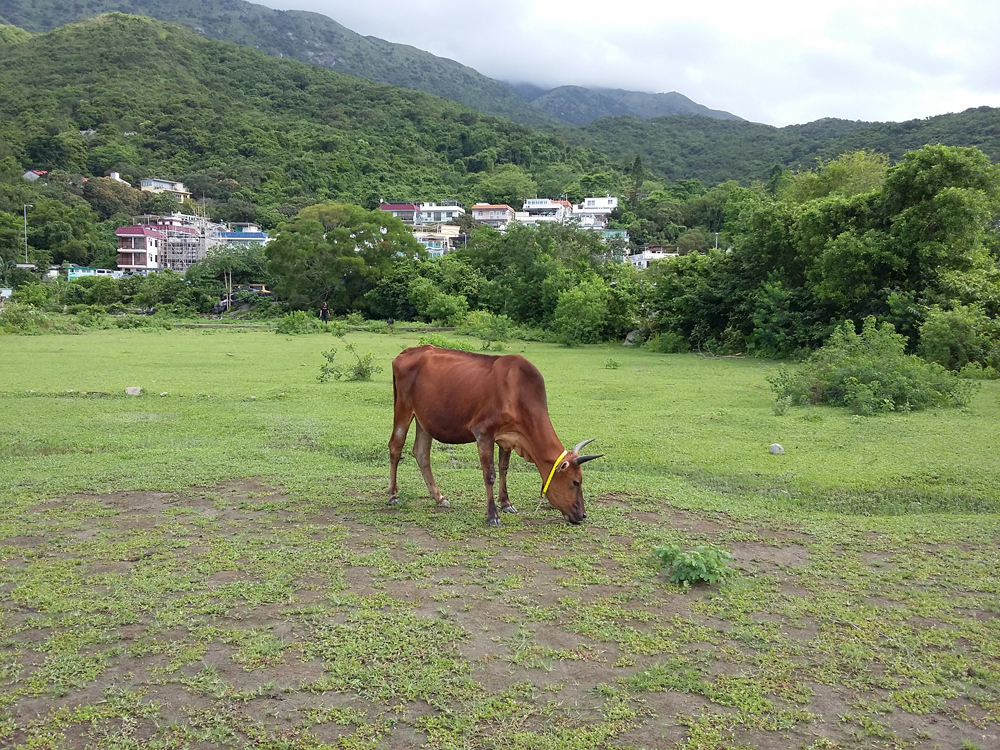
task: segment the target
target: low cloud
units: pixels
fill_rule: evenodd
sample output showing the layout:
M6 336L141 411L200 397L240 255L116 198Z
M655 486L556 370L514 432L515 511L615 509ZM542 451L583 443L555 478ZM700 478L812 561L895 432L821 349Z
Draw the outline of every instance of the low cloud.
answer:
M317 11L362 34L407 44L462 63L496 79L553 87L566 84L657 92L677 91L702 104L752 120L780 126L828 117L874 121L900 121L985 105L1000 106L999 54L994 37L1000 25L1000 6L993 0L834 0L815 9L797 1L767 0L754 4L726 0L652 5L636 0L619 0L614 3L583 0L563 5L516 0L500 5L459 5L431 0L386 0L373 4L330 0L267 0L268 7Z

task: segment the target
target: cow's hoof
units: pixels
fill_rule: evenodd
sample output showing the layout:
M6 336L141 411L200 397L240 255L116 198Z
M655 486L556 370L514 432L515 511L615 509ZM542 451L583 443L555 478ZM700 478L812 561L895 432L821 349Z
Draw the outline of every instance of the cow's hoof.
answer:
M516 513L518 512L515 506L512 505L502 506L502 511L508 513Z
M497 527L501 527L501 521L499 517L494 518L487 518L487 522L489 526Z
M388 500L387 505L390 506L396 506L400 503L399 502L398 498L394 497L392 497Z
M448 500L444 498L437 501L436 506L442 508L449 508L450 504Z

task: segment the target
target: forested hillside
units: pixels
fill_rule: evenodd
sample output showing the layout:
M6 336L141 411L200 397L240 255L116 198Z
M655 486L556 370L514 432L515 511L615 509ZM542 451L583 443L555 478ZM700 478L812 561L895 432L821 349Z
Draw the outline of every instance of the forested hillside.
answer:
M641 155L644 165L659 175L673 180L696 178L709 185L732 179L745 183L769 180L776 168L811 168L818 159L828 160L848 151L864 149L878 151L897 161L906 152L928 144L978 147L995 161L1000 157L1000 109L981 107L963 112L898 123L867 123L828 118L805 124L778 128L762 124L685 115L645 120L629 117L608 118L594 122L584 128L567 132L567 138L573 142L608 154L619 161Z
M382 199L442 199L516 201L533 194L562 194L597 169L606 173L612 165L606 157L568 146L562 139L479 113L430 95L377 84L294 61L277 59L245 47L207 39L185 28L138 17L112 14L0 47L0 159L8 177L28 168L55 170L65 174L102 175L113 169L134 182L150 175L184 180L197 198L207 197L219 219L258 220L268 227L319 199L332 198L370 206Z
M742 120L731 113L712 109L697 103L677 92L663 93L649 93L616 89L599 89L576 86L561 86L541 93L531 87L517 86L516 90L537 108L564 122L578 126L588 125L595 120L626 115L642 119L649 119L684 114L727 120Z
M455 61L437 56L408 45L396 44L374 37L360 35L322 14L294 10L282 11L239 0L89 0L71 3L60 0L0 0L0 21L32 31L43 32L104 13L117 12L141 15L189 27L208 37L252 47L270 55L295 59L374 81L430 93L461 103L476 110L528 124L555 123L554 119L525 102L505 85Z

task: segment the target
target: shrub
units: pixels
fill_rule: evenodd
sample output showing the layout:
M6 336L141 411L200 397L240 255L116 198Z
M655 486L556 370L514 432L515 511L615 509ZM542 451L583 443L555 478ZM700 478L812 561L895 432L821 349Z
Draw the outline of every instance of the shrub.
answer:
M461 325L466 319L468 312L468 305L467 298L463 295L449 295L441 293L433 297L427 306L425 314L433 320L438 321L447 326Z
M371 333L382 334L387 334L391 333L391 329L386 321L377 320L375 321L370 321L364 326L367 331Z
M276 328L276 333L294 335L312 333L323 330L323 322L302 310L298 310L284 315L280 320Z
M354 381L366 381L371 379L373 375L382 371L382 367L374 364L374 355L370 350L363 355L358 355L353 343L347 343L345 348L355 359L354 364L333 364L338 350L335 348L321 354L327 360L320 368L319 382L326 382L332 377L338 380L343 379Z
M604 360L604 365L605 369L619 369L621 365L620 360L610 357Z
M672 331L666 331L666 332L654 334L643 345L644 348L654 352L671 354L674 353L685 353L690 351L690 343L681 335Z
M10 301L0 308L0 329L8 333L26 335L37 335L43 333L49 326L49 317L32 304L25 302Z
M438 333L429 333L419 337L418 344L420 346L429 344L441 348L446 348L464 351L474 351L478 348L470 342L449 339Z
M338 320L332 320L327 323L324 326L329 333L339 338L343 338L346 334L348 330L348 326L345 322Z
M504 350L506 343L514 336L514 324L511 318L503 314L496 315L487 311L478 311L473 314L471 333L482 340L484 349Z
M727 551L714 545L699 545L686 552L677 543L653 548L653 555L662 572L669 574L670 581L688 588L694 583L703 582L712 583L724 581L729 573L728 565L732 555Z
M365 320L362 314L358 312L350 312L345 317L345 322L350 326L364 326Z
M895 410L903 411L934 406L965 405L976 388L969 380L962 380L936 363L928 363L916 356L904 354L905 338L897 333L889 322L878 325L872 316L865 320L861 334L856 333L853 322L847 321L837 328L823 347L815 352L794 373L783 366L775 376L768 379L778 398L787 398L789 403L798 405L823 403L851 408L857 414L868 415Z
M600 340L600 334L607 312L607 287L600 278L581 282L575 287L559 293L558 300L554 314L554 326L560 337L562 343L568 346L573 346L583 343L595 343Z
M1000 363L1000 325L987 317L981 308L975 305L967 306L958 305L951 310L946 311L936 307L930 308L924 322L920 327L920 340L919 353L925 359L936 363L950 370L959 371L971 363L997 368Z

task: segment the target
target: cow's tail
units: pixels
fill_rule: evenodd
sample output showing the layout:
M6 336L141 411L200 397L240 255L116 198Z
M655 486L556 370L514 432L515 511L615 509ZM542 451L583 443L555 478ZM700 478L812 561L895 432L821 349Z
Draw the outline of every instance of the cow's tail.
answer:
M393 399L394 406L397 404L397 394L396 371L394 366L392 369Z

